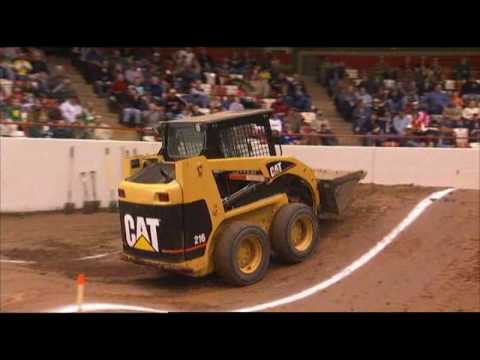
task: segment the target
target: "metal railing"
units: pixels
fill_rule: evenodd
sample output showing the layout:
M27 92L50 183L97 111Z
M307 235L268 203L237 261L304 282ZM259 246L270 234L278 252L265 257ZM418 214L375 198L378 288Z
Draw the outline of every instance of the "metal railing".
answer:
M440 134L442 135L424 134L420 135L416 134L401 135L395 134L358 134L336 133L285 133L283 132L275 137L306 138L331 138L349 138L375 140L385 141L386 140L425 140L429 141L444 140L466 140L480 141L480 131L478 135L459 136ZM152 134L152 128L144 128L142 127L130 128L119 126L88 125L59 123L53 122L40 122L0 121L0 125L16 125L22 128L38 128L43 127L69 129L82 129L93 130L97 129L106 130L130 132L134 132L138 134Z

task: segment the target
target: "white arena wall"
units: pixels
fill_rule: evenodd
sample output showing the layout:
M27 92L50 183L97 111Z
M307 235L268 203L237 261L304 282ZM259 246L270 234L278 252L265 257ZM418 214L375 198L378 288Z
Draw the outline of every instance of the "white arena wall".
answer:
M108 206L110 199L109 189L119 183L122 175L121 160L127 151L131 154L152 154L159 151L159 143L91 140L8 138L0 138L0 212L7 213L61 210L67 200L69 181L70 148L74 147L74 156L72 186L72 200L77 208L81 208L83 204L83 188L80 176L81 171L97 171L97 195L102 207ZM369 175L361 182L390 185L405 184L473 189L480 189L480 149L389 148L359 147L283 146L283 154L294 156L316 169L323 168L337 170L365 170ZM105 148L111 150L111 177L107 176ZM89 180L89 192L91 197L91 185Z
M81 180L80 173L84 171L96 171L97 195L102 207L107 207L110 201L109 183L118 184L122 176L122 154L127 151L131 154L146 154L158 152L160 147L158 143L127 141L82 140L62 139L5 138L0 138L0 212L16 212L49 211L62 209L67 201L69 181L70 147L74 146L74 154L72 190L72 201L78 209L83 206L83 186ZM108 182L105 149L110 148L111 154L111 180ZM88 176L88 190L91 198L93 190ZM115 200L117 195L115 189Z
M451 187L462 189L480 189L480 148L442 148L378 147L324 146L297 146L283 146L283 155L292 155L315 169L324 168L335 170L367 170L367 176L361 183L372 183L384 185L393 185L410 184L422 186Z

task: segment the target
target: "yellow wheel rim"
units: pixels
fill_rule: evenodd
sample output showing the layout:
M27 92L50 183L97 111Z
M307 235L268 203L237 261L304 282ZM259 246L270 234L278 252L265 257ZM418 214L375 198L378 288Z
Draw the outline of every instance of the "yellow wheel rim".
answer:
M246 274L250 274L255 272L259 267L261 263L262 259L262 251L261 242L259 237L254 235L250 235L242 240L238 248L237 255L237 260L240 271Z
M310 217L306 216L307 215L303 215L296 219L291 229L290 237L293 247L298 251L303 252L309 248L313 240L313 225L311 221Z

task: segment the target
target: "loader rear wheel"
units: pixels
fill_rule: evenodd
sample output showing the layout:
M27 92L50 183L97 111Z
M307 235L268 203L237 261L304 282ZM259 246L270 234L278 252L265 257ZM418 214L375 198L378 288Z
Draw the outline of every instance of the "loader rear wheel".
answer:
M287 263L299 263L309 256L316 246L318 242L318 222L311 208L305 204L299 203L291 203L283 206L277 213L274 218L271 229L272 239L272 246L279 259Z
M243 286L252 284L261 280L264 276L268 268L270 259L270 245L267 233L261 228L257 226L244 223L230 223L220 235L216 244L214 256L216 271L227 283L237 286Z

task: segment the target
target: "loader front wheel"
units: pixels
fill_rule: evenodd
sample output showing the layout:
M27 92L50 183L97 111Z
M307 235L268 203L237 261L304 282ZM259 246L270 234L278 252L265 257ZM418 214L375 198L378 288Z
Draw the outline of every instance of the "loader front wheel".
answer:
M239 222L228 224L217 240L214 256L216 271L227 283L237 286L241 286L250 285L261 280L264 276L268 268L270 259L270 245L267 233L261 228L257 226Z
M305 204L299 203L291 203L283 206L277 213L274 218L271 229L272 241L272 246L274 251L283 262L290 263L299 263L309 256L316 246L318 242L318 222L311 208Z

